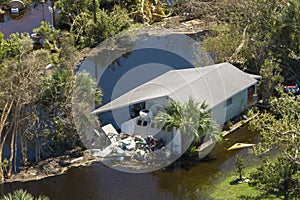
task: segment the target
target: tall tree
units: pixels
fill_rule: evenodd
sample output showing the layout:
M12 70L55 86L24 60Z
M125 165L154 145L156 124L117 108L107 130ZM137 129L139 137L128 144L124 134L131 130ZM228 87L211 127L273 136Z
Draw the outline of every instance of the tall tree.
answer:
M284 79L283 78L281 75L282 70L279 66L279 62L277 62L274 58L266 59L260 70L260 74L262 77L262 79L259 86L262 94L263 104L266 105L269 103L269 100L275 90L276 86L277 86L282 83Z
M58 53L50 54L50 50L44 49L33 51L32 46L32 42L28 34L13 34L10 39L3 41L3 54L5 58L0 64L0 151L0 163L2 166L3 150L5 144L9 145L8 169L6 175L10 176L14 168L16 171L16 153L18 150L18 139L20 142L23 165L27 163L27 144L31 144L31 152L34 152L36 161L48 155L62 153L77 146L82 146L78 132L82 131L76 125L73 113L73 103L79 94L73 94L75 83L75 68L77 60L76 51L73 45L73 41L67 38L61 43ZM96 95L100 101L101 92L88 87L96 84L93 80L87 77L84 82L86 85L85 95ZM84 102L81 102L81 106L85 109L86 119L89 119L89 113L86 109L93 110L86 106ZM1 166L0 171L0 182L4 180L3 168ZM52 69L47 71L46 66L52 62Z
M12 34L9 39L5 42L5 52L6 60L0 64L0 75L1 79L0 83L1 87L0 95L1 99L0 104L0 109L2 109L1 116L0 135L1 139L0 150L0 164L3 156L3 148L8 139L11 139L10 145L11 149L10 154L8 175L10 175L12 168L13 158L16 151L15 138L19 132L18 125L22 123L22 110L26 104L28 104L34 97L30 91L34 91L35 87L33 85L39 86L37 81L41 71L40 65L43 63L33 55L27 57L30 53L32 49L32 43L28 34ZM3 171L0 171L1 181L3 181ZM35 66L33 62L39 63L39 66Z
M220 10L217 15L220 24L212 36L205 41L205 45L208 51L215 55L218 60L233 62L242 68L246 68L253 73L259 73L261 67L271 55L277 60L281 60L280 66L283 70L283 75L289 79L294 80L300 77L298 71L299 60L296 55L299 55L300 33L299 34L300 20L300 5L298 0L254 0L244 1L234 0L228 2L227 9Z
M269 160L267 157L265 162L258 170L255 176L258 186L265 190L265 191L277 194L282 195L287 199L290 197L299 197L299 192L300 176L299 172L300 168L300 160L299 156L300 136L299 128L300 116L299 112L300 102L300 96L294 96L291 94L282 94L280 98L276 98L271 101L271 112L262 113L259 118L255 118L250 124L252 130L259 132L261 137L259 144L254 149L254 153L259 156L264 156L270 151L274 149L279 152L279 158L275 161Z
M96 45L106 39L122 31L127 29L130 25L129 18L127 14L127 10L116 6L112 9L108 11L109 10L99 9L99 1L79 1L77 6L70 5L70 2L66 0L61 1L57 2L56 7L62 10L59 14L58 20L60 25L65 28L68 27L71 33L74 34L75 43L78 48L91 47Z

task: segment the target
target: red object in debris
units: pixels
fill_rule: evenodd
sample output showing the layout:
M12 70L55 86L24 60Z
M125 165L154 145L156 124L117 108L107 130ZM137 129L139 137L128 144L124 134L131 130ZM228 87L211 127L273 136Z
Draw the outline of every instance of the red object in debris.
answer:
M296 89L296 86L284 86L285 89L290 89L288 88L295 89Z

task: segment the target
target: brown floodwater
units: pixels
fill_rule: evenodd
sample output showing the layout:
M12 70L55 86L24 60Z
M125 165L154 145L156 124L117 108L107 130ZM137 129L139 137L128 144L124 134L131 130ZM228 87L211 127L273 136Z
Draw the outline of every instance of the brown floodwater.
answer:
M49 11L48 12L48 8L51 4L51 1L46 1L44 4L40 3L33 3L30 7L23 11L22 11L18 14L12 14L8 12L10 11L6 11L4 18L4 19L0 20L0 32L4 33L4 38L8 38L11 33L16 33L16 32L20 33L25 32L32 33L32 29L39 27L41 21L47 21L45 22L51 23L51 15Z
M106 166L100 163L96 163L91 166L71 169L66 174L41 180L23 183L19 182L6 184L2 185L1 189L2 193L7 193L17 189L22 188L35 195L42 194L46 195L52 199L65 199L80 200L84 199L103 200L107 200L122 199L126 200L145 199L202 199L208 199L210 191L214 190L214 184L227 174L232 171L235 165L235 158L237 154L243 156L247 165L254 164L256 160L254 156L248 153L248 149L244 149L228 151L226 149L237 142L242 142L251 143L256 142L258 138L257 134L251 133L246 126L239 129L230 135L221 143L216 145L213 150L204 161L192 162L176 163L172 169L166 169L144 174L134 174L117 171Z
M235 158L237 154L241 155L247 160L246 165L254 164L256 161L253 155L248 154L248 149L244 149L229 151L225 150L236 142L255 143L258 139L257 134L250 132L246 126L239 129L230 135L221 143L216 145L213 150L203 161L191 162L182 161L175 164L171 167L150 173L138 174L134 174L117 171L100 163L95 163L91 166L85 167L74 168L62 175L45 179L23 183L19 182L5 184L1 185L1 193L6 194L15 190L22 188L35 195L44 194L52 199L77 200L83 200L87 199L96 200L110 200L121 199L125 200L148 199L163 199L167 200L176 199L207 199L210 193L214 188L214 184L227 174L233 170L235 163ZM50 14L48 11L49 1L43 7L40 3L18 17L6 14L4 21L0 23L0 31L4 33L5 37L14 32L27 32L31 33L33 28L38 27L42 20L50 21ZM98 82L100 86L105 89L105 95L102 101L109 101L111 96L106 94L112 90L112 77L116 77L116 82L119 78L116 74L118 70L112 70L115 71L113 76L106 76ZM165 63L174 66L184 66L184 63L176 61L178 63ZM138 56L140 59L145 60L147 56ZM173 59L165 59L171 61Z

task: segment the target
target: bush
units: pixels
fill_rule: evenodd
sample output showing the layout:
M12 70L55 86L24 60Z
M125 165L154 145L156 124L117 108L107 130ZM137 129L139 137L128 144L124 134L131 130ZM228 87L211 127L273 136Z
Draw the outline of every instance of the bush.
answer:
M39 196L36 198L26 191L27 190L19 189L21 190L17 190L13 192L13 194L10 193L0 198L0 200L16 200L14 199L21 200L49 200L49 198L45 196Z
M227 131L229 131L230 130L232 125L233 125L231 121L227 121L224 126L223 129Z
M254 111L251 109L252 110L247 110L246 113L247 118L248 117L252 117L254 115Z
M259 110L260 109L256 106L252 106L254 107L252 109L254 113L257 113Z
M75 35L76 42L77 48L93 47L100 43L100 42L121 32L129 28L130 26L129 18L125 9L121 9L120 7L116 6L111 13L106 12L108 11L98 9L97 14L97 20L94 24L93 17L88 13L81 13L76 19L71 28L71 33Z

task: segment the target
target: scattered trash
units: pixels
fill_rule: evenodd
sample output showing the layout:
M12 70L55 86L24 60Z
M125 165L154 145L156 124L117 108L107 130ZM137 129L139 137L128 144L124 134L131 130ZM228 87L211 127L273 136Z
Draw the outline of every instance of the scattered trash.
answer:
M284 92L287 93L292 92L290 93L296 94L294 95L300 94L300 89L298 85L298 84L293 85L295 86L284 86Z
M136 135L132 136L124 133L116 134L112 134L114 135L113 140L106 132L106 134L113 142L105 148L101 150L94 149L90 150L91 155L98 157L109 158L115 158L115 160L122 161L126 158L133 158L139 160L147 160L151 158L151 157L155 157L156 150L164 150L166 156L170 155L164 147L165 145L163 141L156 138L151 135L147 136L146 138L142 138L140 135ZM110 134L115 131L110 130Z
M249 177L248 179L247 177L245 180L246 183L249 183L250 181Z
M242 179L238 178L234 178L232 181L231 180L229 184L231 185L242 184L243 182L248 183L250 182L250 179L246 177L243 176Z
M248 118L248 116L246 115L242 115L243 120L247 120Z
M48 64L45 69L48 70L49 70L54 66L52 64Z
M111 143L116 142L116 138L117 138L119 134L112 125L113 124L110 124L103 126L102 129L106 135L109 139Z

